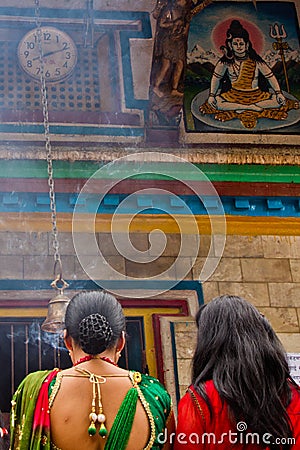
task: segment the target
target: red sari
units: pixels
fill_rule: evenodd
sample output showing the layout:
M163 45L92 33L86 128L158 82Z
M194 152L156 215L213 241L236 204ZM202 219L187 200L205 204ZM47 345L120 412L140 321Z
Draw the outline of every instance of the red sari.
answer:
M246 424L240 421L236 426L228 419L228 409L225 403L223 406L221 399L212 381L205 382L205 386L207 394L212 406L213 415L211 420L208 407L204 400L195 390L192 385L180 401L178 408L178 422L174 450L217 450L240 450L244 449L259 450L266 448L264 445L258 445L259 439L257 434L244 431L243 437L236 432L238 427L240 431L245 430ZM293 450L300 450L300 391L292 387L292 400L287 410L293 427L295 443L292 447ZM265 435L265 445L266 446L271 439L271 435Z

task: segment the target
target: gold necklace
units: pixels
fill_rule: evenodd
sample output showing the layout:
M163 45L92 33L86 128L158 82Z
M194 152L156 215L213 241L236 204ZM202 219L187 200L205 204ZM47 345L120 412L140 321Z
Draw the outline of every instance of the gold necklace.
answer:
M90 425L88 428L88 435L93 436L97 433L96 427L96 423L99 422L100 424L99 435L104 439L107 435L108 431L105 425L106 417L103 411L103 407L101 399L101 390L100 385L106 383L106 377L101 375L97 375L85 369L80 368L75 366L75 370L83 374L82 376L88 377L89 380L92 384L93 391L91 411L89 415ZM96 412L96 401L98 398L98 412Z

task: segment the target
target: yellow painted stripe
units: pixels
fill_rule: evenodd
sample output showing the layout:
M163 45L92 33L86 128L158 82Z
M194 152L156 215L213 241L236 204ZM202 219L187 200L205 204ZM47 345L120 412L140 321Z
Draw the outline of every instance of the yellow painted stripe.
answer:
M45 308L20 308L9 308L5 307L7 308L0 308L1 316L2 317L16 317L14 318L23 317L32 317L36 318L41 317L45 317L47 313L47 309Z
M82 214L76 231L83 232L112 233L112 216L115 220L113 232L125 232L129 229L130 232L135 233L141 232L148 233L155 229L159 229L169 234L180 233L179 222L181 225L185 234L194 233L194 227L188 227L195 220L200 234L211 234L211 223L209 217L200 215L194 216L177 215L175 219L167 215L140 215L133 217L124 215L114 216L106 214L97 215L96 218ZM234 235L272 235L295 236L300 235L300 218L288 217L260 217L232 216L226 215L227 234ZM51 222L49 213L0 213L0 231L29 232L51 232ZM58 213L57 218L58 232L72 232L72 214L62 213ZM223 219L213 216L214 224L214 233L222 232Z

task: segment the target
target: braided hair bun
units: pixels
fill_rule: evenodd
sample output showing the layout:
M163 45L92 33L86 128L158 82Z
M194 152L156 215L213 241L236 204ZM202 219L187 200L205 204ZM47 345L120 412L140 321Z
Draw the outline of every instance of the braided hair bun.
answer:
M88 354L95 355L100 353L104 351L109 345L113 336L113 332L111 327L108 321L104 316L99 313L93 313L86 317L81 320L79 324L79 342L81 347L84 352Z
M117 344L119 339L126 328L125 318L121 305L114 296L104 291L97 290L95 291L84 291L76 293L70 301L67 307L65 317L65 324L67 333L74 341L85 353L93 355L99 354L105 350L114 348Z

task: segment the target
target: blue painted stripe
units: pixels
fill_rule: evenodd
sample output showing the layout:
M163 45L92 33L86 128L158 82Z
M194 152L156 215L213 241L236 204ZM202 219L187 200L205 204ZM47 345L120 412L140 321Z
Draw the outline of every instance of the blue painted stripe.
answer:
M120 41L122 52L123 78L123 85L125 96L126 107L134 109L141 109L146 110L149 104L148 100L139 100L135 98L134 91L133 79L131 59L130 48L130 39L139 37L139 33L134 34L130 31L120 31Z
M165 289L170 290L184 290L195 291L197 294L199 306L204 303L202 287L200 282L193 280L189 280L179 281L173 280L174 286L170 287L171 280L166 280L154 281L145 279L141 279L136 281L126 280L97 280L97 282L90 280L65 280L68 282L70 290L88 290L99 289L99 287L105 285L105 289L114 291L121 290L131 290L136 289L161 291ZM2 279L0 282L0 290L21 290L49 290L51 281L49 280L30 280ZM68 290L64 291L67 295Z
M56 193L57 212L73 213L77 199L76 213L103 214L143 214L200 215L218 215L222 213L222 206L226 215L245 216L300 217L300 204L299 197L246 197L232 196L214 197L202 196L205 204L196 196L157 195L115 194L109 194L103 197L99 194L80 195L72 193ZM48 193L0 192L0 212L15 212L36 213L49 211L49 200Z
M142 137L144 134L144 128L140 127L135 127L122 125L121 127L117 126L116 127L86 126L62 125L50 125L50 132L53 134L92 135L117 136ZM0 124L0 132L5 133L33 133L42 135L44 133L44 129L43 125L27 124L19 124Z

